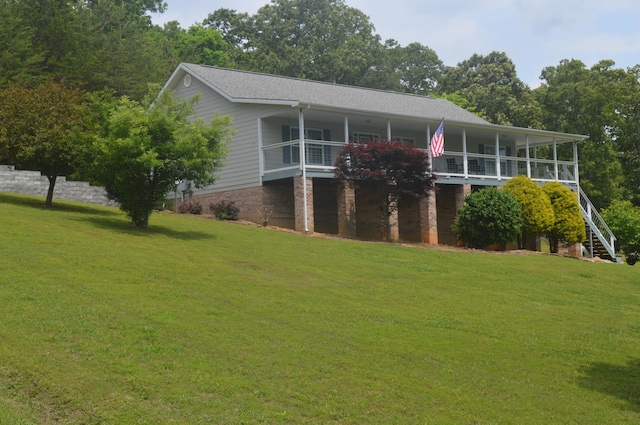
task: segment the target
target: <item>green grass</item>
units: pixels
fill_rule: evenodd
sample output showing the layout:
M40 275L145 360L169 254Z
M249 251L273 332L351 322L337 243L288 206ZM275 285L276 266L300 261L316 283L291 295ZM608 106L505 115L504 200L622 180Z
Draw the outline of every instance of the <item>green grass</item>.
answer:
M154 214L146 231L134 230L118 210L60 202L51 211L41 207L42 199L0 193L0 424L591 424L640 424L640 267L588 262L542 254L514 255L467 251L449 252L411 246L306 237L291 233L189 216Z

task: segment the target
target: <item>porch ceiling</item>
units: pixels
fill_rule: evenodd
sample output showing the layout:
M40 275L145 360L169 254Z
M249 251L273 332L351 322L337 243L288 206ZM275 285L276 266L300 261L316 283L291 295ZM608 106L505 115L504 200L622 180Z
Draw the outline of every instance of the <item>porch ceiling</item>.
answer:
M528 137L529 147L549 145L555 141L559 144L586 140L588 136L547 131L543 130L486 124L478 124L460 123L453 121L445 121L445 139L448 134L461 137L464 129L469 137L479 137L492 140L498 133L501 142L510 142L515 141L516 146L524 148ZM433 133L438 125L440 120L433 121L414 119L398 116L384 116L337 112L333 110L324 110L317 108L312 108L305 111L305 121L344 123L344 117L348 115L349 126L357 127L386 128L389 120L391 121L391 128L420 132L426 132L428 124ZM298 116L298 109L292 109L277 115L285 117L292 122L297 122Z

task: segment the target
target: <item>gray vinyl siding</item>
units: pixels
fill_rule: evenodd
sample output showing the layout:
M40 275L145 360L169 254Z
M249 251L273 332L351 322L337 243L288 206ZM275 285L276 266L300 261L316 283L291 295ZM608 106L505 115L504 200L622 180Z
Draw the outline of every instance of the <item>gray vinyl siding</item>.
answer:
M203 194L221 191L234 190L259 186L261 181L260 174L258 136L258 117L272 113L274 107L257 105L232 103L193 76L190 88L184 86L182 77L178 79L179 83L174 88L176 96L189 99L199 93L200 99L197 105L198 116L206 120L212 119L217 112L221 115L231 115L233 119L232 127L236 130L236 134L228 146L229 150L226 160L226 164L218 173L218 179L214 185L195 191Z

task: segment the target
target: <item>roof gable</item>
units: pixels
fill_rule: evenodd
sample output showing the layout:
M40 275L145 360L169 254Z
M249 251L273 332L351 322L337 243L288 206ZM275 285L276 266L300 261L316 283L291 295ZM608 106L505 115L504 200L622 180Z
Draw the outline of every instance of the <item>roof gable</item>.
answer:
M415 118L438 121L444 117L446 120L472 124L490 124L485 120L446 100L422 96L306 80L195 64L181 63L172 78L174 78L178 70L182 69L200 80L232 102L247 103L265 103L299 105L308 105L330 109Z

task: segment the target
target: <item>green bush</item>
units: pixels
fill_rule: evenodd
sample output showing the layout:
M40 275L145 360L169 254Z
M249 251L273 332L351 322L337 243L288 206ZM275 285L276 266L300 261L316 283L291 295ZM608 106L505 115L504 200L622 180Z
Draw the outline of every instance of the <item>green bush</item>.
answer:
M609 207L602 211L603 218L607 223L617 239L616 244L616 248L624 252L627 258L627 264L631 260L634 264L637 259L637 253L640 252L640 208L635 206L628 201L614 201Z
M230 201L222 200L218 202L209 204L209 209L215 217L222 220L238 220L239 208L235 206L235 201Z
M516 236L520 231L522 224L521 206L510 192L498 190L492 186L473 193L465 197L465 204L459 211L452 228L456 233L457 239L463 242L471 248L484 248L490 245L497 243L503 246L516 240Z
M505 186L505 190L513 195L522 206L522 216L523 222L520 233L518 236L518 248L523 249L527 249L528 241L532 235L541 234L545 234L550 231L554 223L554 212L549 197L538 184L528 177L524 175L518 175L507 182Z
M585 224L582 215L578 201L577 195L567 187L558 182L549 182L543 185L542 189L550 199L554 212L555 218L552 228L546 233L549 239L551 252L556 252L559 242L563 241L569 244L573 244L579 242L583 242L586 238Z

